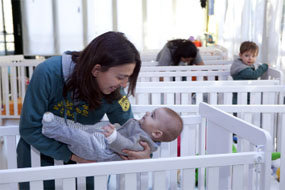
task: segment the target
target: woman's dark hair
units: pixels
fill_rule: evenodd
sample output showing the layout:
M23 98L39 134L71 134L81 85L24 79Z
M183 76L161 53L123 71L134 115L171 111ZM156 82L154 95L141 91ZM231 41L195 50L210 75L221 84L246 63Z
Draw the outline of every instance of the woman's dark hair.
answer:
M89 108L92 109L97 108L101 105L103 96L109 102L120 99L121 97L120 88L108 95L104 95L100 90L96 78L92 74L93 67L98 64L101 65L101 71L104 72L108 71L109 68L122 65L131 63L135 63L135 67L133 72L129 79L128 95L130 94L134 95L136 84L137 79L140 69L141 65L141 61L139 53L133 44L127 39L123 33L117 32L107 32L97 37L83 50L79 52L71 52L73 62L75 62L75 66L73 72L67 81L63 91L63 95L65 98L68 92L72 92L72 98L75 100L81 100L85 101L89 104Z
M179 63L182 57L185 58L195 58L197 54L197 48L194 43L193 44L190 40L178 39L174 39L176 40L172 40L167 43L167 46L170 50L173 62L174 62L174 65L179 65Z

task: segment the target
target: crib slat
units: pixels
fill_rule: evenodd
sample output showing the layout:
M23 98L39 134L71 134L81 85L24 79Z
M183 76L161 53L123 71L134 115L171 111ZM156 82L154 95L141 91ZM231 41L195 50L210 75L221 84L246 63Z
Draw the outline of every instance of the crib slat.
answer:
M217 124L213 122L208 120L207 137L208 137L207 142L207 153L209 154L226 153L230 153L232 150L232 134L223 130L219 128ZM221 188L225 188L226 189L230 187L230 177L229 179L230 173L230 168L228 167L220 167L220 172L221 178L219 178L219 184ZM231 123L224 123L224 125L231 125ZM222 119L220 118L216 118L216 120Z
M188 94L186 93L181 93L181 104L183 105L188 104Z
M271 92L263 92L263 101L262 99L264 105L265 104L276 104L277 102L276 98L275 97L275 93Z
M63 179L55 179L55 189L58 190L56 189L61 190L63 187ZM63 161L61 160L54 160L54 165L63 165ZM79 186L81 184L79 180L77 183ZM85 182L84 180L84 184L85 185ZM84 186L84 188L86 187Z
M181 103L181 93L175 93L175 104L180 105Z
M10 72L11 88L11 97L13 105L13 109L14 111L13 115L18 115L18 104L17 93L18 95L17 88L17 82L16 78L17 80L16 70L15 66L11 66L13 67L10 67Z
M209 76L208 79L210 81L214 81L215 80L215 76Z
M198 105L200 102L203 102L203 93L196 93L196 103L194 103Z
M177 170L171 170L169 174L170 176L169 175L170 179L169 181L170 183L170 189L177 189ZM170 147L170 153L169 157L177 157L177 150L178 152L177 145L177 139L173 140L173 141L169 143ZM193 143L192 147L194 145Z
M16 136L12 136L12 135L10 136L6 136L4 142L8 143L7 144L6 146L9 151L6 151L7 161L7 167L8 169L12 169L17 168L17 162L16 157L17 159L16 152ZM3 190L1 189L5 190L16 189L18 188L18 184L16 183L12 184L9 184L1 186L0 184L0 189ZM0 146L2 146L1 143Z
M177 147L177 139L173 140L173 141L169 143L170 147L170 157L177 157L177 150L178 152Z
M243 165L235 165L237 166L233 166L233 170L232 187L233 190L239 190L244 189L243 184L243 172L244 168Z
M159 105L161 104L161 94L159 93L153 93L152 95L151 93L152 103L152 104Z
M218 103L217 99L218 101L217 93L210 93L208 102L210 103L208 104L216 105Z
M183 131L181 137L181 142L180 146L181 156L187 156L194 155L195 153L195 144L197 144L196 139L198 139L194 137L196 137L196 132L195 127L187 125L188 126L184 126Z
M150 187L148 187L149 176L151 176L151 172L140 172L142 173L138 173L137 176L137 189L146 190Z
M224 94L224 98L221 102L221 104L232 104L232 102L233 94L231 93L224 93L223 96Z
M144 104L148 105L149 103L149 94L147 93L142 93L144 94L140 94L136 97L138 97L137 104Z
M31 147L31 166L34 167L39 167L41 166L40 153L39 151L32 146Z
M238 93L238 99L237 104L240 105L247 104L247 93Z
M199 154L201 155L205 155L206 141L206 120L204 117L201 122L201 125L199 131L199 139L200 137L199 146ZM204 184L205 180L205 167L204 169L203 167L198 169L198 186L199 190L204 190L205 188Z
M107 190L108 177L105 175L103 176L96 176L94 180L95 182L95 190Z
M15 155L17 155L16 150L16 136L7 136L6 138L7 146L7 150L9 147L9 151L5 152L7 153L8 169L18 168L17 167L17 159L16 161L17 156Z
M4 100L3 104L5 105L6 113L5 115L10 115L9 100L9 88L10 90L8 82L9 81L8 72L8 68L9 67L6 66L2 67L2 88L6 90L3 90L3 100Z
M43 190L43 181L34 181L30 182L30 189L33 190Z
M212 168L208 168L206 174L207 172L207 178L206 182L207 190L213 190L226 189L228 188L219 188L219 169L218 167L214 167Z
M164 102L164 104L168 104L169 105L174 104L174 93L164 93L164 96L166 96L166 102Z
M282 114L281 123L283 127L281 129L280 142L281 140L280 144L282 145L280 149L280 151L281 155L285 155L285 145L284 147L285 141L285 128L284 130L285 122L285 114ZM285 187L285 156L281 156L280 161L280 190L281 190L282 187Z
M20 91L19 97L21 97L23 102L24 99L26 90L26 67L21 67L19 68L20 70L20 79L19 86L20 86L19 93Z
M154 177L153 182L153 190L157 190L168 189L166 183L166 181L167 177L165 172L154 172L153 177Z
M6 135L4 143L5 142L7 143L6 148L10 150L8 151L6 151L7 159L7 165L8 169L12 169L17 168L17 162L16 157L17 159L16 152L16 136L14 136L10 135L12 136L7 136ZM17 189L18 185L19 184L15 183L13 184L7 185L7 189ZM0 188L1 190L3 189L1 188Z
M182 171L182 182L181 182L182 184L181 185L183 190L192 189L194 189L195 185L195 169L185 169L183 170Z
M177 189L177 178L178 170L172 170L168 172L169 176L169 181L166 182L168 182L168 186L171 186L168 188L173 189Z
M201 76L197 76L197 81L203 81L203 78L205 77Z
M273 114L269 113L263 113L262 122L262 128L269 132L272 137L276 136L274 134L274 125ZM274 146L273 147L274 149Z
M172 156L171 155L171 147L170 143L162 143L160 147L161 147L160 152L160 157L174 157ZM163 175L166 175L166 177L171 184L175 183L176 186L177 175L176 171L168 171L163 173L165 174ZM176 155L177 153L177 148L175 153Z
M256 104L260 105L262 103L261 100L261 93L250 93L250 104L254 105ZM261 125L261 114L259 113L254 113L253 115L253 119L252 124L253 124L260 127Z
M125 190L133 190L137 188L137 184L136 173L131 173L133 174L125 174Z
M69 179L64 179L63 182L63 190L75 190L76 189L75 184L75 178L67 178Z
M153 79L152 77L152 82L159 82L159 77L154 77Z
M285 114L283 113L278 113L277 116L278 120L277 127L277 138L276 136L277 140L277 152L281 152L281 146L282 146L281 142L282 130L282 126L284 126L285 124L284 120L285 118Z

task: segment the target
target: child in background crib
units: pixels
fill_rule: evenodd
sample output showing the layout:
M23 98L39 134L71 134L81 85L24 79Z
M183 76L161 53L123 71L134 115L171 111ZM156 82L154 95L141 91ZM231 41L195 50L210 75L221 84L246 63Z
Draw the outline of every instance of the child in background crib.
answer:
M258 55L259 51L259 47L253 42L250 41L246 41L241 44L240 49L239 58L236 59L232 64L230 69L230 73L234 81L235 80L256 80L265 73L268 69L268 64L265 63L261 64L256 63L256 59ZM233 93L233 104L237 104L237 93ZM248 99L248 104L249 102L249 97Z
M118 160L127 155L121 150L128 149L136 151L140 151L144 148L138 143L142 140L148 143L152 152L156 151L159 144L159 142L169 142L174 140L179 136L182 131L183 126L183 122L180 116L174 111L165 107L156 109L151 113L147 112L140 120L130 119L123 125L115 124L107 124L102 127L102 124L95 125L83 125L79 123L75 123L72 121L56 116L49 112L45 113L42 121L43 125L42 132L45 136L67 144L70 151L76 155L88 160L105 161Z
M254 42L246 41L241 44L239 58L236 59L231 66L230 71L230 73L234 80L251 80L251 79L255 80L257 79L265 73L268 69L268 64L263 63L261 65L256 63L256 59L258 55L259 51L259 48Z

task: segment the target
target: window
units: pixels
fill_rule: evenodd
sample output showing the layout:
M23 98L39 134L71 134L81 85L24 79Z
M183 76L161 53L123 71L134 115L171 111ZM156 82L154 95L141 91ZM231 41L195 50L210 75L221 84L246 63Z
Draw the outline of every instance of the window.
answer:
M11 1L9 0L1 0L0 3L0 8L1 12L0 17L0 55L7 55L14 54L15 49L14 40L14 33L13 26Z

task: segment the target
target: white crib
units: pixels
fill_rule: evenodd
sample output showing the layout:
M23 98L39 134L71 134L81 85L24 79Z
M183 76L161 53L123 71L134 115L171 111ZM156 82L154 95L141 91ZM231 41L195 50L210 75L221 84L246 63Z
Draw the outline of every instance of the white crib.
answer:
M207 65L228 65L232 64L232 60L219 60L209 59L207 60L203 59L204 64ZM158 62L153 60L142 60L142 67L154 66L158 66Z
M0 127L0 134L7 137L9 145L8 160L10 169L6 170L0 170L0 189L9 189L18 187L16 183L29 181L31 185L31 189L42 189L43 185L42 180L52 179L56 179L56 183L57 189L75 189L76 177L78 189L84 189L84 176L95 176L95 189L108 189L108 175L113 175L120 174L117 179L116 189L196 189L235 189L256 188L262 190L266 190L270 188L270 163L272 147L272 141L269 133L231 115L209 105L201 103L199 107L199 115L191 115L182 113L192 112L193 106L184 106L173 108L178 112L182 114L184 122L184 129L181 136L181 157L176 157L177 153L177 142L163 143L153 159L145 160L123 161L88 164L82 164L63 166L39 167L20 169L15 169L16 151L16 135L19 133L17 127ZM237 136L250 144L250 150L242 150L237 153L231 153L232 142L230 138L234 132ZM32 156L33 166L39 166L39 155L36 151L32 150ZM199 168L198 182L198 186L195 188L195 169ZM137 107L133 112L145 112L145 107L141 108ZM238 145L243 147L243 143Z
M236 113L237 117L265 130L269 132L269 133L273 139L272 146L273 152L279 152L283 155L285 155L285 148L284 144L285 134L285 130L282 128L285 124L285 105L274 105L270 104L268 105L215 105L215 107L220 109L226 112L231 114ZM198 105L195 105L184 107L184 105L166 105L170 108L177 110L186 114L194 115L198 113L199 109ZM282 190L285 185L285 157L281 157L280 161L281 165L280 169L281 173L280 176L279 189ZM139 114L138 110L142 112L152 110L158 106L156 105L132 105L134 114ZM248 150L247 144L243 144L243 148L238 147L239 150ZM199 135L196 130L196 139ZM195 151L198 152L198 147L196 147Z
M32 76L34 70L37 65L44 60L38 59L30 59L32 60L23 59L23 56L9 57L4 60L0 60L0 124L5 124L5 120L10 119L19 119L20 112L28 83ZM185 67L181 66L177 67L160 67L165 69L168 72L159 72L162 70L156 70L161 68L159 67L154 67L153 70L160 71L155 73L146 72L141 72L138 81L159 81L162 76L164 81L172 81L174 77L176 81L181 81L183 76L187 81L191 81L194 79L200 81L205 79L210 80L225 80L230 78L229 73L229 66L215 65L217 66L201 66ZM271 80L276 80L283 81L283 73L277 70L270 69L267 78ZM187 70L193 68L197 71L190 72L192 74L188 74ZM179 72L173 72L173 70L170 71L171 68L179 69ZM202 86L209 85L207 83L203 84L198 84ZM238 85L238 82L232 85ZM253 84L254 82L249 82L249 84ZM264 84L268 83L264 80ZM217 82L213 84L218 85ZM184 74L187 72L187 75Z
M184 80L188 81L219 80L232 80L230 73L230 65L212 65L210 66L160 66L146 67L142 67L139 76L139 81L180 81ZM283 83L284 79L282 71L273 68L269 68L268 71L259 79L272 80L279 80L281 85Z
M162 72L169 71L229 71L231 66L232 65L194 65L192 66L155 66L141 67L140 72L149 72L160 71L158 72L164 71ZM142 64L144 64L143 62Z
M199 47L199 50L201 55L210 56L219 56L221 60L222 59L227 59L228 57L228 50L224 47L220 45L216 44L216 45L205 47Z
M284 104L285 85L248 85L230 86L232 85L224 86L193 86L189 85L179 86L174 84L168 86L163 83L157 83L149 82L144 85L136 87L136 92L135 97L131 96L129 99L132 104L144 104L148 105L153 104L165 104L163 105L181 104L185 105L198 104L203 101L213 105L220 104L233 104L233 94L237 92L237 104L247 104L248 98L251 104Z
M34 59L28 60L22 59L21 60L22 56L16 56L16 59L14 56L6 60L0 60L0 125L2 122L2 117L11 119L15 118L19 118L20 113L27 86L32 76L35 67L44 60ZM9 60L12 59L13 61Z
M220 45L213 45L215 46L207 47L199 47L199 52L203 60L227 60L228 58L228 52L226 48ZM156 60L156 56L157 56L160 50L161 49L152 49L154 50L150 50L142 51L140 53L141 59L143 62L148 61L152 61Z

